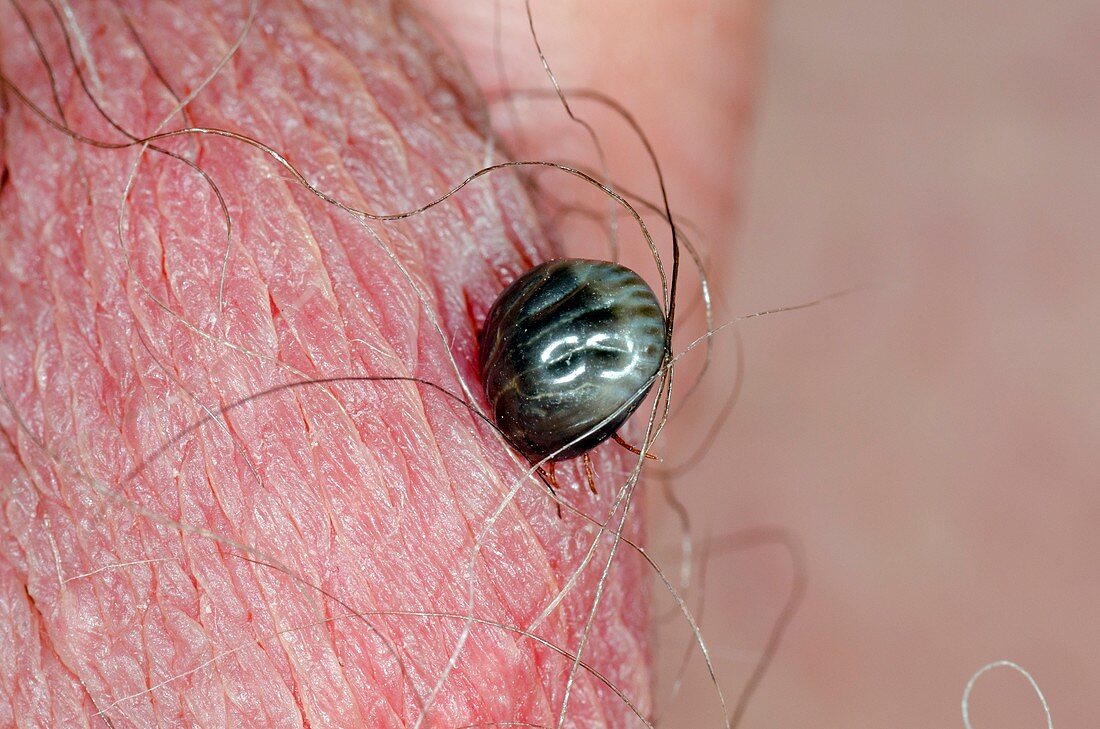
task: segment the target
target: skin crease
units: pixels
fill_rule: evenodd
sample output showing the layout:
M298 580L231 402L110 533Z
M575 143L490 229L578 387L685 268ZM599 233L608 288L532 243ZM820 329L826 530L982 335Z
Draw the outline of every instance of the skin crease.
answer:
M293 644L293 662L307 665L316 660L325 670L343 672L342 676L322 676L316 669L308 669L304 678L286 678L294 673L278 662L282 653L267 654L276 662L270 667L258 667L236 661L251 660L255 644L248 641L250 634L261 633L263 644L278 639L281 644L284 636L316 638L317 631L300 631L305 619L312 619L317 626L316 595L309 592L309 586L319 581L340 592L340 585L331 583L334 576L325 574L323 565L341 562L335 555L345 549L360 550L366 545L331 544L334 562L320 562L321 572L312 571L310 534L318 528L309 522L306 513L313 506L309 490L276 488L277 480L270 469L272 462L258 451L249 456L248 462L233 465L207 463L195 474L189 462L181 464L178 472L162 472L167 460L155 456L142 466L139 478L124 481L120 494L105 483L113 483L120 476L120 465L111 459L140 439L142 433L177 432L192 418L181 418L187 413L153 408L145 411L144 406L115 399L119 391L130 393L127 384L115 388L109 377L105 389L78 396L90 408L70 416L65 399L54 399L61 422L47 426L38 418L38 397L50 402L51 394L40 395L26 378L31 363L23 358L36 350L38 345L49 348L50 334L10 326L5 333L10 337L5 345L10 365L5 373L5 389L12 398L14 409L27 419L29 429L23 429L9 414L2 425L9 448L4 472L12 475L7 572L3 574L11 591L11 625L19 634L2 657L12 664L9 673L21 688L12 688L20 697L12 700L10 717L17 722L29 716L28 696L38 711L52 714L55 721L89 721L99 725L98 710L107 709L117 726L144 725L154 719L172 724L174 717L200 716L201 724L217 726L221 721L231 724L245 719L262 726L297 720L299 712L311 725L343 725L344 719L373 726L392 725L399 721L409 724L418 716L415 704L430 692L434 676L440 674L456 634L456 629L439 636L410 630L406 635L431 648L405 652L408 660L400 665L394 660L393 634L356 626L345 632L333 621L335 652L350 650L356 655L372 654L374 659L353 659L351 655L340 656L338 663L323 664L324 657L313 653L330 650L327 646L308 641ZM118 161L120 154L111 159L106 168L98 168L99 163L84 163L77 173L67 173L56 179L48 166L44 176L26 175L33 165L23 153L37 146L68 155L75 149L54 132L28 124L24 109L4 121L12 132L8 150L12 172L10 191L30 190L35 184L46 183L45 196L62 195L62 208L73 211L72 220L48 215L40 219L20 198L9 198L13 211L7 221L23 221L4 238L12 244L11 285L8 290L13 295L5 303L4 321L27 322L27 312L48 311L53 317L62 317L57 327L64 334L68 325L66 321L81 321L76 311L72 320L67 320L68 310L47 302L44 310L42 301L50 301L50 296L63 296L63 300L92 300L100 312L97 314L97 329L114 325L107 323L113 315L113 278L121 275L111 270L121 259L117 251L106 257L99 246L112 241L113 212L100 217L97 211L86 219L81 211L96 211L101 200L116 199L125 168ZM199 322L197 326L187 322L183 330L198 334L212 320L208 318L217 309L217 297L210 298L215 288L199 291L187 287L188 277L174 278L179 265L204 264L218 259L218 216L201 216L198 228L182 234L184 240L211 244L210 252L186 254L190 259L176 257L170 242L175 234L171 226L192 223L187 213L163 218L165 200L189 200L194 195L207 195L207 206L216 211L215 201L204 192L188 187L185 196L175 187L181 184L178 177L168 175L163 198L158 198L147 185L157 177L140 177L131 199L131 222L138 231L169 225L163 263L146 256L147 248L137 248L130 258L132 269L122 269L121 279L130 288L142 277L149 290L128 288L129 295L137 297L138 309L133 309L134 298L124 303L122 321L128 321L132 311L143 319L143 328L162 332L185 323L174 310L182 307L186 312L184 319ZM517 678L514 684L504 675L504 692L516 691L520 696L532 696L536 704L528 705L532 699L516 697L514 705L505 699L502 707L491 706L503 691L491 684L501 675L489 662L498 660L493 646L506 633L488 632L488 644L483 633L471 636L462 655L468 664L455 667L452 678L436 697L433 712L427 719L428 726L458 726L462 721L492 721L532 718L541 724L551 724L556 718L553 707L565 685L556 669L562 659L538 655L536 662L555 661L553 669L531 684L530 678ZM637 702L640 711L650 710L644 599L637 598L646 594L639 581L642 568L637 556L623 557L615 563L605 594L605 615L596 617L592 634L592 653L607 667L603 670L610 679L619 685ZM312 280L294 280L296 268L290 264L286 281L280 267L284 264L278 257L268 259L262 248L247 248L257 258L256 265L264 269L264 283L271 289L271 313L241 307L257 295L247 271L232 266L225 290L228 316L241 316L236 332L248 332L250 325L269 316L281 330L284 321L294 330L293 339L278 341L278 349L293 352L301 344L310 350L309 357L320 362L327 354L322 352L323 332L333 325L311 320L324 312L309 311L309 318L299 318L316 299L305 296L298 298L285 298L292 289L283 291L278 287L293 282L299 287L316 285ZM190 476L210 478L211 465L217 476L212 483L218 493L217 498L231 512L236 498L248 504L251 491L243 487L247 478L257 478L277 499L303 499L296 507L306 521L300 524L286 524L295 528L287 532L289 538L305 534L307 553L277 544L282 537L284 523L268 520L266 529L257 529L260 523L225 521L216 513L185 502L178 507L149 496L156 493L161 484L171 484L173 478L186 494ZM132 348L121 356L130 357L137 350L141 368L149 367L141 376L161 382L157 371L168 374L169 390L184 389L192 396L204 387L204 379L191 379L196 375L188 368L195 363L206 364L215 353L204 349L206 343L226 343L229 340L211 340L202 333L195 342L128 340L132 336L125 329L107 333L106 352L120 345ZM240 234L250 240L258 229L269 241L293 235L295 228L278 229L280 218L256 218L248 207L242 207L240 189L251 189L264 176L232 179L233 173L256 174L244 157L232 157L241 150L205 159L204 165L227 188L227 200ZM527 568L538 568L539 563L530 561L531 552L521 542L501 541L519 548L514 554L495 554L491 570L500 572L480 576L480 587L501 578L508 604L520 607L520 615L504 615L495 619L526 625L535 615L523 614L528 609L538 609L540 597L528 602L512 599L516 589L539 588L539 576L521 574ZM570 714L566 716L566 725L595 726L606 722L609 726L619 726L628 720L629 710L615 697L584 675L573 690ZM509 245L518 248L492 272L502 277L515 276L521 263L547 254L536 250L540 245L537 235L524 227L525 212L504 180L494 190L510 230ZM462 432L469 431L471 423L462 417L462 430L437 433L443 458L430 466L409 464L408 471L399 471L382 482L386 487L399 485L404 477L410 491L419 488L417 473L421 479L428 473L422 468L458 468L459 473L473 473L458 464L463 454L478 453ZM217 582L232 583L238 591L247 593L254 578L267 603L275 601L269 612L254 614L252 607L238 615L210 618L203 615L221 615L226 608L212 598L213 613L200 596L204 593L216 598L225 587L215 588ZM552 644L571 642L552 631L579 632L585 624L584 602L570 607L576 600L592 594L596 574L583 579L570 596L566 596L565 611L546 622ZM191 537L180 540L188 555L182 563L194 565L191 580L198 587L199 603L186 597L181 605L172 603L179 596L191 595L186 575L178 574L173 567L177 557L157 555L156 544L170 547L176 541L159 542L161 526L171 531L183 524ZM71 74L57 67L69 121L101 138L112 133L88 106L71 106L76 81ZM562 533L537 488L522 490L514 508L525 512L537 505L538 518L528 521L533 532L551 530L534 539L548 542L547 533ZM29 70L24 64L33 62L32 55L9 57L4 71L33 88L34 99L50 109L50 93L40 70ZM107 109L129 129L147 129L147 120L132 96L129 101L120 90L119 95L107 98ZM289 560L287 570L311 581L304 587L274 573L239 564L232 552L239 552L242 543L252 548L251 558L267 562ZM451 169L440 169L440 179L431 180L433 186L442 186L475 170L476 141L472 139L461 149L468 157ZM130 661L130 652L133 651L134 627L152 644L149 649L154 655L162 655L166 642L176 646L170 665L161 665L161 659ZM597 460L599 479L604 483L616 483L617 474L625 473L627 455L617 450L607 451ZM240 442L260 445L270 434L286 432L281 424L270 424L266 429L248 420L233 423ZM88 256L88 274L81 281L79 255L70 252L60 259L48 258L58 246L35 247L35 241L50 241L57 234L57 245L64 247L75 239L91 246L79 254ZM463 592L430 596L427 607L421 603L409 604L408 609L434 609L463 614ZM246 86L255 78L252 74L277 68L275 60L279 56L273 53L271 65L263 63L263 56L249 56L246 45L239 61L242 69L239 81ZM473 315L484 308L498 282L486 284L484 277L467 280L466 299L473 300ZM131 67L115 56L125 44L115 40L95 49L100 68L117 72ZM154 544L154 550L138 550L145 559L132 564L124 561L125 546L130 544L115 534L131 531L142 534L141 544ZM78 517L79 528L67 524L67 517L85 506L76 507L68 500L80 492L90 497L91 508L109 511L109 516ZM47 254L46 278L54 282L44 290L41 287L18 289L17 286L27 286L23 265L30 266L29 271L40 265L40 254ZM256 347L267 346L263 341L230 337L229 357L235 356L234 352L254 358ZM243 690L257 685L255 677L273 671L287 683L270 683L273 693L252 695ZM158 267L172 280L170 314L149 298L150 291L165 298ZM560 567L563 575L572 574L568 564L557 564L582 555L556 547L548 551L554 571ZM463 411L440 407L425 397L425 404L433 414L428 419L447 424ZM454 545L437 546L431 540L441 537L438 527L427 527L425 544L439 556L457 552ZM462 96L470 92L460 77L445 75L444 95ZM329 440L329 435L323 433L324 421L309 422L309 408L319 406L314 402L305 407L309 430L316 431L320 443L329 448L340 441ZM182 66L197 60L195 72L205 68L206 55L225 46L214 44L183 59ZM328 516L329 520L351 517L370 519L373 511L359 506L349 512L333 509ZM70 434L60 443L45 442L45 451L35 442L37 432L65 432ZM438 382L446 382L445 368L427 366L412 373ZM444 263L445 255L427 257L428 267L435 262L445 267L435 274L442 285L444 278L454 275L455 267ZM65 58L63 46L58 44L57 35L46 36L46 52L55 61ZM420 201L421 191L408 192L402 190L388 192L408 208ZM401 327L400 313L382 311L380 329ZM278 19L278 23L286 23L288 4L269 9L270 17L261 14L261 21ZM127 364L121 367L108 355L106 365L112 377L129 378ZM181 47L204 41L201 26L188 28L194 35L180 36ZM30 8L34 27L42 27L52 22L41 7ZM173 421L141 424L142 412L162 412ZM157 438L138 444L135 453L142 459L155 452ZM215 26L226 38L232 34L225 27L233 27L232 21L240 22L240 14L231 14ZM44 134L44 142L23 142L20 131L34 129ZM454 310L439 304L446 329L454 330ZM187 276L211 282L217 278L217 266ZM263 501L268 497L260 490L259 511L252 511L250 517L268 517L264 509L273 508L277 511L282 505L268 507ZM174 16L143 15L142 9L132 10L139 27L142 19L166 21ZM229 623L243 621L244 629L230 628L220 637L214 626L221 627L223 619L229 618ZM384 77L371 89L377 98L384 98L393 87L386 86ZM497 503L498 495L488 504L478 504L472 514L475 524L485 519L482 509ZM190 641L183 637L195 621L207 624L194 632L207 633ZM258 373L243 376L256 385L272 385L283 380L266 380ZM284 124L279 133L294 136L301 126L288 124L277 114L275 119ZM469 347L454 343L469 376ZM405 516L403 490L385 496L397 500L398 516ZM389 584L367 576L364 584L384 593ZM94 74L88 73L92 88L97 88L103 80L109 83L120 80L119 75L96 79ZM374 676L355 676L354 670L361 663L373 666ZM105 593L81 593L80 598L66 601L77 590L97 589L97 584L105 586ZM416 301L406 289L399 294L405 297L401 309L416 308ZM240 391L216 390L219 398L231 401L242 394ZM217 98L235 90L233 86L219 89L211 87L207 96ZM393 539L394 529L385 530L386 523L370 525L383 528L374 538ZM196 103L196 112L217 119L217 110ZM12 9L5 8L5 25L9 29L17 28ZM194 568L209 558L214 572L203 574ZM416 547L419 523L407 531L410 545ZM363 234L345 227L339 234L354 241ZM41 387L48 391L56 381L52 374L44 374ZM492 470L504 472L506 462L492 455ZM157 597L151 613L149 603L140 600L150 589ZM299 38L292 33L276 33L274 36L293 44ZM378 336L368 332L350 341L365 344ZM99 430L83 418L107 416ZM406 223L411 230L431 220L430 215ZM103 555L113 552L120 555L117 564L103 563ZM355 706L345 708L340 704L343 696L354 695ZM324 244L324 222L318 234L325 256L333 255ZM428 363L445 364L445 358L439 354L428 355ZM76 347L74 352L85 353L81 341L66 342L64 347ZM284 185L283 173L273 169L275 187ZM364 566L384 565L378 555L370 556ZM235 478L243 478L241 497L234 496ZM338 21L329 31L340 39L344 28ZM394 425L409 414L399 410L391 413ZM105 642L99 626L105 621L112 640ZM208 659L215 655L216 671L203 671ZM265 100L265 104L274 104L273 111L285 100L276 96ZM25 35L9 47L29 48ZM460 573L459 567L451 564L445 573L452 578ZM638 521L631 521L627 533L638 536ZM81 190L94 190L91 202L81 199ZM347 410L366 407L342 400L342 407ZM481 498L477 490L460 491L461 496ZM74 231L53 229L49 226L59 221ZM319 4L312 17L328 20ZM371 686L389 686L382 694L373 695ZM164 160L146 163L160 173ZM32 506L29 511L22 507L44 497L41 507ZM27 523L20 520L29 512L34 530L27 529ZM165 102L163 91L156 88L156 80L149 78L149 83ZM162 366L175 358L177 373ZM576 485L576 472L565 477L565 483ZM130 93L144 93L142 85L129 86ZM274 25L285 30L299 30L300 25ZM299 369L309 369L307 361L292 362ZM106 684L93 667L102 664ZM176 47L172 44L154 50L169 53ZM409 573L391 576L394 586ZM122 441L111 440L121 424ZM136 58L132 48L123 56L128 61ZM182 354L197 341L199 351ZM187 177L187 171L174 166L175 174ZM432 457L432 447L415 454ZM229 549L230 557L220 557L217 550ZM611 494L606 489L601 497L608 505ZM194 647L201 655L181 655ZM53 481L62 488L55 492L47 484ZM322 484L340 484L340 478L320 482ZM418 344L429 349L434 334L428 335L428 343ZM217 451L221 446L209 440L209 448ZM142 688L155 686L152 694L144 694ZM630 604L619 607L616 600L628 600ZM399 275L388 269L387 275L393 280ZM209 540L209 533L220 535L220 540ZM385 609L388 601L370 605ZM205 676L217 676L218 680L210 684ZM121 32L117 22L111 27L111 32ZM24 230L33 232L31 238L23 239ZM152 491L143 491L146 477ZM366 495L378 493L363 485ZM309 270L308 257L299 264ZM426 559L423 564L430 571L432 560ZM281 201L275 203L278 210L288 204ZM346 423L338 415L331 423ZM426 597L421 587L414 597ZM173 70L179 70L178 62L168 64ZM387 312L397 318L386 323ZM111 711L121 703L128 709ZM77 394L87 383L74 386ZM408 43L416 55L416 41ZM366 130L368 140L379 139ZM394 680L401 694L394 696ZM219 545L209 554L210 542ZM166 684L160 685L165 678L177 676ZM90 241L84 238L92 224ZM190 185L200 182L191 174ZM143 350L154 358L148 361L142 353ZM572 542L573 551L584 543ZM537 690L542 688L548 707ZM506 490L510 481L497 484ZM23 574L30 564L30 579ZM225 686L240 687L240 694ZM318 223L314 219L310 223L316 232ZM275 229L264 230L267 224L275 224ZM332 491L320 495L330 500ZM75 420L78 430L69 432ZM235 467L244 470L230 476ZM492 242L488 244L489 255L493 254ZM415 455L405 450L406 460ZM380 150L378 156L384 157L388 150ZM85 644L95 648L84 653ZM393 246L387 235L382 241ZM248 187L234 189L232 183ZM137 416L131 426L127 418ZM466 468L477 468L476 460ZM504 646L505 660L511 659ZM459 328L468 337L472 332ZM31 331L31 340L22 339ZM149 566L167 561L165 566ZM724 213L711 213L718 219ZM294 476L297 480L310 472ZM430 276L415 269L415 274ZM449 293L440 296L450 301ZM171 582L182 577L177 586ZM88 363L95 369L99 362ZM150 119L158 119L151 110ZM466 119L467 123L476 123L475 119ZM97 159L100 153L88 153ZM108 173L106 177L97 177L99 173ZM318 204L306 198L308 205ZM84 293L90 279L90 291ZM108 319L98 320L106 312ZM216 460L221 456L206 454ZM351 687L340 682L343 677ZM126 624L136 618L134 626ZM157 348L171 346L169 351ZM439 71L440 74L449 74L448 70ZM414 75L419 82L423 75ZM186 82L179 87L186 91ZM82 365L76 372L85 372ZM75 579L76 587L68 586ZM741 73L748 74L747 65ZM345 719L358 714L359 718Z

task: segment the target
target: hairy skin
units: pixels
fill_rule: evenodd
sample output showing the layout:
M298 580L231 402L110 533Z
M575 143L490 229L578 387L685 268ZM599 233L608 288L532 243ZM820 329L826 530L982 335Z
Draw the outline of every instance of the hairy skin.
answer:
M310 195L267 155L233 140L188 136L162 144L199 165L221 188L234 225L223 278L225 222L213 191L195 169L147 151L126 202L122 240L117 230L120 201L137 149L97 149L59 134L8 92L2 116L4 181L0 203L0 382L9 405L0 410L0 481L5 489L0 527L0 724L87 726L453 726L512 721L555 726L569 685L568 726L621 726L639 722L623 699L584 668L568 683L572 661L547 645L573 653L585 635L583 658L644 714L652 709L645 564L623 547L592 610L610 539L598 542L592 562L575 577L598 533L574 514L558 520L552 502L495 434L461 405L425 386L404 382L342 382L280 390L213 418L210 414L259 392L308 378L379 375L423 378L460 393L463 380L484 406L475 374L475 329L503 284L552 252L523 188L509 171L484 178L443 205L401 222L365 224ZM268 2L234 58L168 127L203 126L241 131L276 148L321 190L356 208L389 213L418 207L483 165L486 116L474 84L401 4ZM73 8L93 60L80 63L95 98L118 125L138 136L152 132L176 104L113 6L98 2ZM246 20L245 6L125 5L152 61L177 96L188 93L223 57ZM24 7L54 72L65 122L83 136L126 142L83 96L56 20L44 2ZM0 7L0 67L38 106L57 117L48 77L14 5ZM596 521L606 522L632 456L611 445L596 450L600 495L586 494L575 466L559 472L565 498ZM639 539L639 514L632 514L626 534Z

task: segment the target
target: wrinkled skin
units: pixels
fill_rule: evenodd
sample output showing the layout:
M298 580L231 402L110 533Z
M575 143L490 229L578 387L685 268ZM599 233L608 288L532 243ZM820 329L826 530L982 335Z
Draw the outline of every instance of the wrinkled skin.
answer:
M571 661L547 646L577 651L643 715L653 709L645 563L623 546L601 582L612 540L600 540L591 563L571 581L598 535L592 524L567 511L565 519L498 437L459 403L412 382L339 382L276 391L221 414L219 409L280 385L313 378L371 374L422 378L482 401L474 372L476 327L501 286L554 250L518 177L510 170L484 178L440 207L397 223L363 223L310 195L268 156L237 141L194 136L164 141L163 146L199 164L220 187L234 225L225 262L225 221L213 191L193 168L151 151L145 153L126 201L122 235L118 231L120 202L137 149L98 149L59 134L8 92L2 118L5 179L0 201L0 378L7 404L0 411L0 474L5 506L0 526L0 725L131 726L456 726L512 720L547 725L622 726L638 721L627 703L585 667L569 682ZM237 130L273 146L323 191L356 208L388 213L415 208L483 165L488 119L475 81L402 4L267 2L236 56L167 128L191 125ZM119 126L137 135L152 133L176 103L111 5L77 3L73 13L93 60L81 64L95 99ZM177 95L187 94L226 52L246 18L243 5L178 9L162 3L125 3L126 11L160 74ZM82 94L54 17L44 2L24 6L54 72L66 124L90 139L125 142ZM0 65L35 104L57 117L47 76L13 4L0 6ZM586 494L575 466L562 474L562 496L597 521L606 521L633 457L612 445L596 450L599 496ZM712 228L728 223L734 165L709 163L690 213ZM491 38L491 15L459 19L448 6L438 15L465 49L482 87L491 61L468 40ZM696 143L678 146L673 161L732 149L740 127L701 113ZM715 47L747 47L744 10L724 8ZM742 111L746 86L726 79L712 103L725 111ZM634 505L623 534L640 540L641 513ZM644 87L656 94L679 79L653 75ZM671 121L655 118L654 140L671 139ZM563 53L566 68L587 68L581 53ZM599 85L599 73L573 81ZM504 57L520 57L510 39Z

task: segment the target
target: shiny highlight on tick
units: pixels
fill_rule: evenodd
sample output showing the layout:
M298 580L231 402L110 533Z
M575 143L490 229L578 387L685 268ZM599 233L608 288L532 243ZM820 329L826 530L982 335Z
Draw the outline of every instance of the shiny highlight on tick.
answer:
M491 308L479 336L479 367L493 420L511 444L530 461L569 459L583 454L611 437L639 406L655 380L665 355L666 323L655 293L637 273L616 263L583 259L557 259L538 265L505 288Z

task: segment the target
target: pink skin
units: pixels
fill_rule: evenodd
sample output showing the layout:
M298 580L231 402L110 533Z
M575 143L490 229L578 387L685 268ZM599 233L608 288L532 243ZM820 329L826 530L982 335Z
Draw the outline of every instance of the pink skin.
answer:
M118 240L118 207L137 150L101 150L66 138L8 93L2 120L7 181L0 196L0 382L11 406L0 409L0 472L5 508L0 527L1 725L132 726L456 726L508 720L555 726L568 688L567 725L620 726L638 722L625 702L584 667L568 682L572 661L527 636L460 617L466 615L532 631L541 640L582 656L644 714L652 708L645 564L622 546L593 609L609 539L571 585L597 532L574 513L559 521L546 493L493 433L459 404L426 387L405 383L342 383L281 390L212 420L208 414L259 391L306 378L362 374L416 376L461 393L460 377L480 399L473 366L475 327L503 284L551 251L516 175L506 171L481 180L439 208L397 223L362 223L309 194L269 157L237 141L193 136L164 141L163 146L197 161L221 188L233 220L233 235L223 283L224 220L212 191L192 168L150 151L145 154L127 199L124 236ZM388 213L417 207L483 165L482 110L472 82L403 11L268 2L235 58L189 106L190 125L236 129L273 146L325 192L356 208ZM82 67L97 99L119 125L140 135L153 131L175 105L109 3L75 7L96 68ZM190 93L242 29L244 7L179 11L161 4L125 6L156 64L178 94ZM124 142L81 93L57 25L44 2L25 8L54 71L67 124L89 138ZM0 66L37 105L56 117L47 77L13 5L0 5ZM563 497L594 519L605 522L633 457L609 444L595 451L599 497L585 493L576 463L559 470ZM640 515L634 505L625 534L638 539ZM569 585L561 604L538 617Z
M719 224L705 226L717 257L709 272L722 286L731 314L802 301L866 281L873 290L800 314L759 320L743 328L748 366L744 393L714 451L678 484L698 537L760 524L781 523L804 540L810 576L807 598L744 725L770 727L961 727L958 702L967 679L984 663L1008 657L1031 669L1051 704L1056 727L1100 727L1096 558L1100 422L1096 200L1100 199L1096 54L1100 6L1092 0L1043 5L1021 0L962 4L948 0L788 0L770 5L758 135L744 148L732 122L745 119L742 68L753 47L751 11L727 2L728 21L703 23L728 40L724 47L708 45L689 12L617 13L610 31L563 3L573 22L561 30L550 3L533 3L550 60L565 84L603 87L636 111L662 151L678 210L704 221L719 220L709 195L745 191L746 220L735 239ZM741 556L712 552L704 622L728 695L740 687L790 586L786 554L771 547ZM974 728L1029 729L1046 726L1039 702L1021 677L1006 671L985 674L972 695ZM698 669L691 671L671 726L718 726L712 688ZM686 421L706 423L718 407L728 383L718 376ZM654 499L653 547L675 541L676 523ZM676 454L699 438L682 420L659 451ZM739 174L743 157L751 159L748 182L700 190L690 183ZM725 339L718 356L728 372L731 352ZM620 53L625 37L644 48ZM725 123L729 136L706 132ZM629 144L605 133L604 144Z

